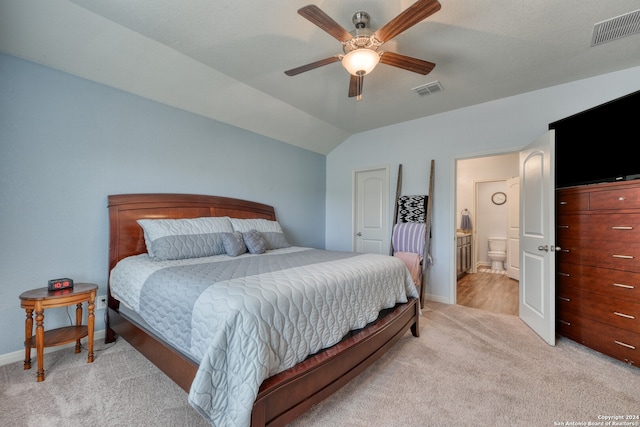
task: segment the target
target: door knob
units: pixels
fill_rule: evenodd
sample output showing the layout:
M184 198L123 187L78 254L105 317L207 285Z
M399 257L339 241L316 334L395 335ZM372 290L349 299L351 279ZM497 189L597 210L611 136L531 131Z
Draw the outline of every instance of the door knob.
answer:
M355 235L359 236L362 236L361 232L359 232Z
M548 245L543 245L545 246L539 246L538 249L539 251L543 251L548 252L549 250L549 249Z

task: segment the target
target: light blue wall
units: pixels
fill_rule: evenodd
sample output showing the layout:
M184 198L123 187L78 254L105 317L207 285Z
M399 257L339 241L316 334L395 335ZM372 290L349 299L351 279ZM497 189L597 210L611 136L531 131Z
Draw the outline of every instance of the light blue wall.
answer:
M635 91L640 90L640 67L553 87L417 120L358 134L352 137L331 152L327 157L326 249L350 250L352 243L352 171L387 164L391 166L392 178L390 200L392 210L398 164L403 164L403 194L425 194L428 189L430 159L435 159L435 186L433 198L433 221L432 250L434 261L426 291L431 299L442 302L453 303L455 284L455 233L456 223L455 200L455 160L475 154L516 151L530 143L547 131L549 123ZM439 97L447 97L446 91L425 97L424 103L438 102ZM601 149L607 149L605 141Z
M79 281L95 282L100 285L100 293L106 293L108 241L107 195L120 193L165 192L209 194L247 199L273 205L288 238L295 245L324 248L325 205L325 156L273 140L187 112L6 55L0 55L0 240L0 355L23 349L25 312L19 306L19 294L31 288L45 286L48 279L67 276ZM45 324L48 329L69 324L65 308L45 311ZM95 330L104 329L103 311L99 311Z

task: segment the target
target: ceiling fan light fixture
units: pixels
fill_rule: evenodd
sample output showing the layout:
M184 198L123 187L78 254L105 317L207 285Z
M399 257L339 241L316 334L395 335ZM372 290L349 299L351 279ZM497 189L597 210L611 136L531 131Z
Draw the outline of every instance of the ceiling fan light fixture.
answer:
M343 67L352 75L357 76L364 76L372 71L380 61L380 56L376 51L366 48L359 48L351 51L344 55L342 62Z
M383 44L440 10L441 6L438 0L417 0L412 5L374 32L369 29L370 16L365 12L361 11L355 13L351 19L355 26L355 31L349 32L317 6L310 4L299 9L298 14L314 24L341 43L344 55L340 54L331 56L296 68L285 71L285 75L292 76L323 66L340 61L350 75L348 96L360 100L362 96L363 77L373 71L379 62L409 71L425 75L432 71L436 64L430 62L387 51L387 52L378 51Z

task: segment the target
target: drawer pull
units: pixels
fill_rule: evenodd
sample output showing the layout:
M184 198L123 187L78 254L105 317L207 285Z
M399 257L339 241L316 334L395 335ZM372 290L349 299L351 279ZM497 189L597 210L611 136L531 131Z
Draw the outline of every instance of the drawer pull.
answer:
M614 254L611 256L615 258L628 259L632 259L635 257L627 255L622 255Z
M559 319L558 320L559 322L567 326L570 326L571 324L572 323Z
M620 201L622 201L626 200L626 198L621 196L617 199Z
M558 296L558 298L564 301L570 302L572 300L569 298Z
M635 316L630 315L614 311L614 314L618 316L630 319L635 319Z
M614 341L615 343L621 346L622 346L635 350L636 348L636 347L619 341L615 340Z
M568 202L564 201L560 201L559 204L562 205L567 205Z
M571 277L570 274L561 272L556 273L561 276L567 277Z
M635 289L635 286L622 284L614 283L613 282L613 286L629 289Z
M633 230L633 227L631 226L612 226L611 228L614 230Z
M564 229L569 229L569 226L567 225L560 225L558 226L557 227L557 228Z

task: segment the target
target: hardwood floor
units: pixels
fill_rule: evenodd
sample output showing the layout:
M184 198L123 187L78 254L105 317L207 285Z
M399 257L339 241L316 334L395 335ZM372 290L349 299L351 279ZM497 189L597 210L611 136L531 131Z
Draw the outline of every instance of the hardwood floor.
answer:
M518 316L519 310L519 281L510 278L505 274L500 274L481 272L467 274L457 281L457 304L493 312Z

